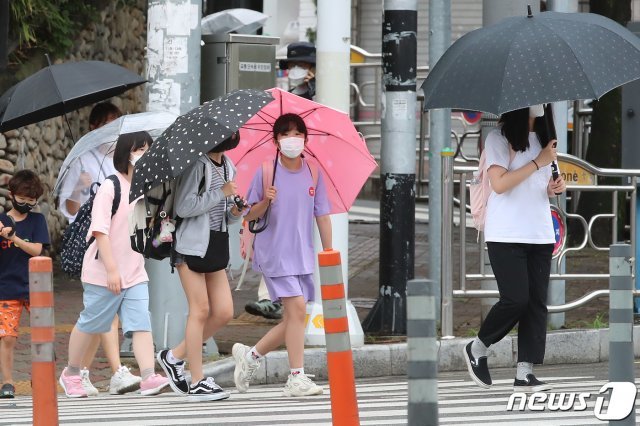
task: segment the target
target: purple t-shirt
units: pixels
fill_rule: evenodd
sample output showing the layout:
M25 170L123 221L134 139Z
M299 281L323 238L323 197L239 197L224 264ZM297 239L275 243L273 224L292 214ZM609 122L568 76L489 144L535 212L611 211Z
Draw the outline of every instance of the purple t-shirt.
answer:
M315 255L313 239L313 219L330 213L330 206L321 171L319 174L317 188L314 188L314 182L309 168L303 159L303 166L298 170L292 172L279 163L275 171L275 186L277 190L276 200L272 204L267 228L255 236L254 245L253 268L269 277L310 274L315 270ZM262 166L260 167L254 177L248 192L247 201L251 205L263 200Z

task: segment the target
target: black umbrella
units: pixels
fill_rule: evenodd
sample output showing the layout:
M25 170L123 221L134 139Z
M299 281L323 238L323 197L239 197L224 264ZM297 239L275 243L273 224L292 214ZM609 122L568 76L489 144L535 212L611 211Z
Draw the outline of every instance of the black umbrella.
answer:
M425 98L424 109L451 108L480 111L498 114L537 104L567 100L599 98L608 91L630 81L640 78L640 39L625 28L612 20L596 14L546 12L536 15L507 18L494 25L470 32L455 42L435 65L422 86Z
M252 89L240 89L205 103L178 117L154 143L141 159L136 163L130 193L130 200L132 201L143 195L156 186L177 177L197 161L200 156L206 153L229 137L266 105L274 100L271 94L262 90Z
M0 131L4 132L9 130L55 117L88 105L113 97L147 81L144 78L120 66L111 63L100 61L82 61L80 62L68 62L55 65L50 65L21 81L6 91L0 98Z

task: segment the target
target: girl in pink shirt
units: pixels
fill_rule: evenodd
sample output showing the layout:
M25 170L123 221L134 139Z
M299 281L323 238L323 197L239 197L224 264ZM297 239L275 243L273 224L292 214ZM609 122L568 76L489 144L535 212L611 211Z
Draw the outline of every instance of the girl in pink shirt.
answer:
M153 141L147 132L135 132L121 135L118 139L114 155L115 176L117 184L110 179L105 180L95 197L91 215L91 224L87 234L88 241L95 239L89 246L84 257L81 279L84 287L83 298L84 308L70 336L68 365L62 372L59 381L67 396L73 398L87 396L80 374L80 364L92 341L92 336L109 331L115 315L119 314L124 334L132 334L134 353L143 380L131 387L130 391L140 388L141 395L156 395L169 383L166 378L155 373L155 365L149 313L148 277L144 268L143 256L131 249L128 231L128 215L132 205L128 197L133 169L136 162L146 151ZM112 217L112 208L115 196L119 185L120 201Z

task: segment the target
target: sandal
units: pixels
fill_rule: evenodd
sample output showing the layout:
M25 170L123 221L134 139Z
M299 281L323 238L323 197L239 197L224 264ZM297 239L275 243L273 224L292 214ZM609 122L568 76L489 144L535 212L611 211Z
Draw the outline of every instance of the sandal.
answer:
M0 389L0 398L14 398L15 396L15 389L14 385L8 383L4 383Z

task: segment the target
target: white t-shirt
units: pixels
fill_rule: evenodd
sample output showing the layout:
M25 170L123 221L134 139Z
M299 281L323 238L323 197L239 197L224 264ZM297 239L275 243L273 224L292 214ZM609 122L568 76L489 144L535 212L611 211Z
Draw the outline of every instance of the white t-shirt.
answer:
M549 198L546 190L552 175L550 164L541 168L515 187L501 194L492 192L488 200L485 222L485 241L540 244L556 243L551 216ZM529 148L523 152L516 152L510 164L510 152L507 139L500 132L499 128L490 132L485 141L485 151L487 169L494 165L502 167L508 170L516 170L526 165L537 157L542 148L535 132L529 132Z
M76 215L71 213L67 210L66 201L69 200L75 201L81 205L89 199L90 191L90 187L84 187L80 180L81 174L86 171L91 177L91 181L102 183L106 177L116 172L113 162L113 158L109 155L106 156L97 150L93 150L82 155L72 163L62 184L59 195L59 208L71 224L75 219ZM75 196L74 193L77 187L78 191Z

